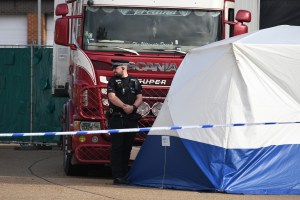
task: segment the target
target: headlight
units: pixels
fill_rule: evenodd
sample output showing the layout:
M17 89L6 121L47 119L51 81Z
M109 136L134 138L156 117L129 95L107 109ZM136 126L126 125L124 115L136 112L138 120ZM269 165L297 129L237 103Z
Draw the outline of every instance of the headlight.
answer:
M108 99L103 98L102 100L102 104L105 106L109 106L109 104Z
M101 93L106 95L107 93L107 88L101 88Z
M151 109L154 116L158 116L159 111L160 111L163 104L164 103L158 102L156 102L152 107L152 109Z
M150 107L148 103L144 102L138 107L137 112L137 113L141 114L143 117L147 116L150 112Z
M101 129L100 122L92 122L82 121L80 124L80 130L83 131L98 130L100 130Z
M82 134L79 138L80 143L81 142L85 142L86 140L85 136L83 135Z

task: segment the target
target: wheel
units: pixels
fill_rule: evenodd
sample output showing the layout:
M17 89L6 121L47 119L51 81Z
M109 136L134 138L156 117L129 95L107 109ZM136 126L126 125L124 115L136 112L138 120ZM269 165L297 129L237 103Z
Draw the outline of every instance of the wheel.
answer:
M77 174L74 172L76 172L75 168L74 164L73 166L71 162L72 158L72 155L69 153L68 152L69 147L68 144L68 136L63 136L63 165L64 171L67 176L71 176Z

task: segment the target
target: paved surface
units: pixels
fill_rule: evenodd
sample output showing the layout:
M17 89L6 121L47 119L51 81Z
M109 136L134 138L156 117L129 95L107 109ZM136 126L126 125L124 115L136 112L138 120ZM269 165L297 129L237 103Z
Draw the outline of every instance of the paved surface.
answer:
M105 168L102 169L92 168L87 169L85 174L75 177L68 177L64 175L62 167L62 153L59 149L47 150L15 150L14 145L6 145L0 144L0 200L24 200L32 199L37 200L41 199L45 200L49 199L62 200L88 199L107 200L111 199L122 200L153 200L157 199L164 200L192 200L196 199L215 200L281 200L285 199L292 200L300 200L300 196L274 196L270 195L266 196L260 195L234 195L215 193L195 192L189 191L169 190L163 189L126 186L118 186L112 185L112 181L109 169Z

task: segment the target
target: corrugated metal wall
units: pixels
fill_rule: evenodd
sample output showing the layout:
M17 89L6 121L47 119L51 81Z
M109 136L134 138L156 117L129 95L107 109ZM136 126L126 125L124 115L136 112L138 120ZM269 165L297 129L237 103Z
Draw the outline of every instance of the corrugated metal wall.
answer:
M62 106L67 99L63 98L51 97L51 91L52 55L52 48L47 48L28 47L24 48L0 48L0 129L0 133L35 132L61 131L59 117L62 111ZM1 137L0 141L13 141L34 142L51 143L60 141L57 135L56 137L13 137L7 138Z

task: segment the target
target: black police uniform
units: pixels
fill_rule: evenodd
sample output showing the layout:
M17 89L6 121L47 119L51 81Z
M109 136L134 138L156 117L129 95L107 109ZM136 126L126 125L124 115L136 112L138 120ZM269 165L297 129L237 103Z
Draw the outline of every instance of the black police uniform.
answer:
M114 178L120 178L126 176L128 169L128 164L132 147L134 142L135 133L112 133L110 137L112 145L111 159L111 163L112 173ZM129 76L125 78L117 77L115 76L110 79L107 87L108 93L113 92L124 103L129 105L133 105L136 99L136 95L141 94L142 92L142 88L137 78ZM110 129L134 128L138 128L138 114L136 114L136 110L131 114L126 114L122 108L116 106L110 102L109 109L109 115L108 124Z

